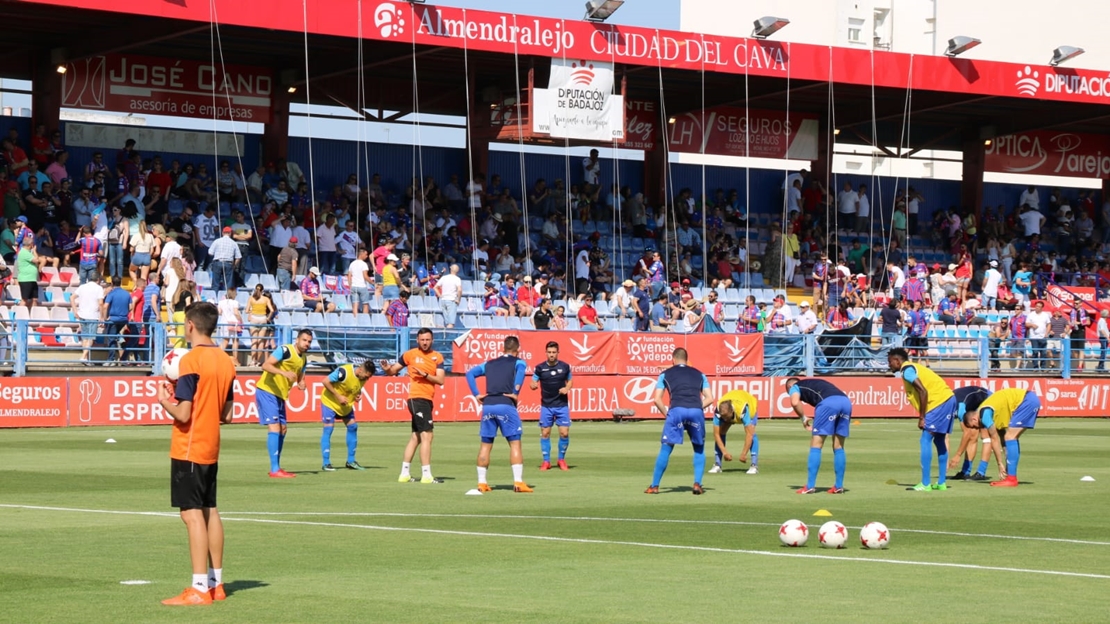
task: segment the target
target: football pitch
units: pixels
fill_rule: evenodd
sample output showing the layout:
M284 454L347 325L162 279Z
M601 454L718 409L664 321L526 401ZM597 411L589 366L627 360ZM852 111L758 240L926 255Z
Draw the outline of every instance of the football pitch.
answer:
M268 479L264 429L250 424L224 427L218 499L226 528L225 601L204 607L163 607L158 601L178 594L190 581L185 529L169 502L168 427L0 431L0 618L14 622L683 622L736 620L752 622L1108 621L1110 582L1110 452L1110 432L1105 421L1043 419L1023 439L1019 489L990 488L985 482L951 482L948 492L907 492L920 479L918 433L913 421L865 420L851 429L845 495L826 495L833 478L831 442L826 447L816 495L794 494L804 483L809 439L797 421L760 422L760 475L747 475L736 461L704 479L705 496L691 496L690 444L677 447L658 496L647 495L662 423L580 423L573 425L567 471L539 472L538 428L526 423L525 477L536 493L514 494L506 443L497 441L490 470L491 494L465 496L476 483L477 424L439 424L432 463L443 484L396 483L409 425L362 424L358 459L368 470L319 473L319 425L291 425L282 465L299 476L291 480ZM873 551L859 547L858 528L869 521L883 521L893 533L889 550ZM808 523L813 534L804 548L784 548L776 537L779 524L794 517ZM846 550L819 548L815 529L832 518L850 527ZM343 428L337 426L332 452L338 466L345 456ZM729 449L738 456L743 437L735 436Z

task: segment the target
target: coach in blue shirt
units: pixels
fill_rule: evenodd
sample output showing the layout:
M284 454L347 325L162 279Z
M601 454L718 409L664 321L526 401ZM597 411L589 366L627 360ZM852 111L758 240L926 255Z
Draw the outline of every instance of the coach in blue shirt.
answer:
M658 494L660 481L667 467L675 444L683 444L684 432L689 435L694 454L693 459L694 475L693 494L698 495L704 493L701 484L705 463L704 447L705 429L705 409L715 402L706 376L699 370L687 365L688 357L685 348L675 348L672 358L674 365L659 375L654 395L654 403L658 410L666 416L659 453L657 457L652 483L644 493ZM669 394L669 406L663 403L664 390Z

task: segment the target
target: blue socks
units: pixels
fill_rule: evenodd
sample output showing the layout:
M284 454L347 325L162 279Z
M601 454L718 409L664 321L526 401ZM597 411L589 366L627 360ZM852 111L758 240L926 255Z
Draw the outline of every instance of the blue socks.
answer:
M284 440L287 434L281 433L278 440L278 451L279 457L283 450Z
M566 453L569 446L569 436L567 437L560 437L558 443L558 458L561 460L565 459Z
M540 442L542 457L544 462L550 462L551 444L550 439L541 437Z
M966 473L970 470L972 462L970 459L965 459L962 464L961 471L961 472Z
M946 443L945 436L941 434L934 434L934 443L937 449L939 474L938 479L938 484L942 485L946 484L948 459L948 451Z
M1006 472L1008 476L1017 476L1018 463L1020 458L1020 444L1018 440L1005 440L1006 452Z
M922 472L922 478L921 483L925 485L931 485L931 480L930 471L932 460L932 433L928 431L922 431L920 442L920 460Z
M758 467L759 441L758 435L754 435L752 445L750 450L751 456L751 461L750 465L753 467Z
M834 460L835 482L835 487L840 490L843 486L843 482L846 466L846 457L844 449L840 448L841 449L834 449Z
M347 453L347 463L351 463L355 462L355 454L357 446L357 438L358 424L352 420L346 427L347 431L346 435Z
M330 464L331 437L334 427L331 425L327 425L323 427L320 443L322 456L322 464L326 466L326 465Z
M673 452L674 446L667 444L662 444L656 461L652 483L652 487L658 486L664 473L668 466L671 453ZM703 466L704 464L704 455L703 457Z
M694 482L700 484L704 476L705 462L704 445L691 445L694 453L693 458Z
M280 468L280 434L276 432L268 432L267 441L267 447L270 460L270 472L277 472Z
M809 453L807 465L808 473L806 489L814 489L817 476L821 462L822 449L819 447L811 447Z
M720 447L714 443L715 452L714 459L716 465L721 465L723 461L723 455L722 451ZM721 438L722 442L727 445L727 435L722 433Z
M977 469L977 473L985 475L989 465L988 461L980 461Z

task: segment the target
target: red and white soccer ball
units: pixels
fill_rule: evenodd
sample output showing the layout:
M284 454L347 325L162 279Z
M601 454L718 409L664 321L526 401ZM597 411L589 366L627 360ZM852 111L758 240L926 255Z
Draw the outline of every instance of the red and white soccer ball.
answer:
M822 525L819 531L819 541L821 546L825 548L838 549L844 548L848 538L848 533L847 529L842 523L835 521L830 521Z
M166 380L172 382L176 382L179 377L179 366L181 359L190 351L185 348L174 348L165 355L162 361L161 367L162 373Z
M889 545L890 539L890 531L884 524L877 522L870 522L862 527L860 531L860 540L863 547L869 549L885 549Z
M808 539L808 528L801 520L791 519L782 524L779 531L779 539L785 545L791 547L800 547L805 545Z

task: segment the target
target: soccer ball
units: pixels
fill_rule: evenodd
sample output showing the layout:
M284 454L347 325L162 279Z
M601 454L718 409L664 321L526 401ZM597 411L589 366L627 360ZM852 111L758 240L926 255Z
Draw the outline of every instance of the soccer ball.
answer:
M870 522L862 527L860 531L860 540L863 547L869 549L884 549L888 546L890 539L890 534L889 530L884 524L877 522Z
M830 521L821 526L819 533L819 541L821 546L826 548L839 549L844 548L848 535L847 528L839 522L835 521Z
M176 382L179 377L179 365L181 360L190 350L183 348L174 348L166 354L162 361L161 368L163 376L170 382Z
M782 524L779 531L779 538L784 545L791 547L800 547L806 544L808 537L808 528L801 520L791 519Z

